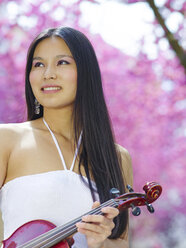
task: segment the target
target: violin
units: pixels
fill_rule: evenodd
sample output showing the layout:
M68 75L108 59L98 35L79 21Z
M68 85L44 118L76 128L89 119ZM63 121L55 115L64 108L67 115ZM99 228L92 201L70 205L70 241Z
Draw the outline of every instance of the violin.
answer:
M48 221L44 220L35 220L28 222L20 227L7 239L3 241L3 248L50 248L48 247L57 248L70 248L73 243L73 238L68 238L77 231L76 223L80 222L84 215L92 215L96 214L98 215L102 215L101 208L108 206L117 208L121 212L129 208L132 208L132 214L137 216L141 213L140 206L147 206L148 211L153 214L154 209L151 203L157 200L157 199L161 194L162 188L157 182L151 182L146 184L143 189L146 193L136 193L128 184L127 187L129 192L119 196L119 191L114 188L111 191L111 195L116 197L105 202L98 207L71 221L63 225L57 227L52 223Z

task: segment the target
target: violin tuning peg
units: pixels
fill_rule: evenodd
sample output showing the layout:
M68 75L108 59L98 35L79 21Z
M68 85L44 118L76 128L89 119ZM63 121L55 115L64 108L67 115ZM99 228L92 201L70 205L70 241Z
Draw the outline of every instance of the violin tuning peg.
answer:
M120 195L120 191L116 188L112 188L110 191L110 195L112 199L114 197L115 198L119 196Z
M153 204L150 204L146 203L147 208L150 213L154 213L155 211L153 206L151 205Z
M129 191L130 192L134 192L133 188L128 184L126 185L128 186L126 186Z
M139 216L141 213L141 209L138 207L134 207L132 210L132 214L135 216Z
M135 206L132 204L131 203L132 210L132 214L135 216L139 216L141 213L141 209L139 207Z

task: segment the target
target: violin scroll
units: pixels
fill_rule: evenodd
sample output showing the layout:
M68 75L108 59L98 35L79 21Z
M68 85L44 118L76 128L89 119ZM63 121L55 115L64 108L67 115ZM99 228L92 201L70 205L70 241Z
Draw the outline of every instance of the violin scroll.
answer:
M141 193L134 192L134 191L130 185L127 185L127 190L128 188L129 192L122 195L116 198L116 199L118 202L118 208L121 212L122 211L128 208L132 208L132 214L136 216L140 215L141 211L139 207L144 206L146 206L149 212L152 213L155 211L151 203L157 200L161 194L162 192L162 186L155 182L149 182L145 185L144 185L143 189L145 192L145 194Z
M145 191L148 203L150 203L154 201L161 195L162 189L162 188L158 183L154 182L148 182L143 188L144 192Z

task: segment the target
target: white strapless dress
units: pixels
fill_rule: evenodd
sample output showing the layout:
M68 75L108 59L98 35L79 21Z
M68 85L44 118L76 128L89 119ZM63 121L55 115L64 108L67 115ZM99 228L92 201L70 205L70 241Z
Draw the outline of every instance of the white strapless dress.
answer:
M19 227L25 223L32 220L41 219L49 221L57 226L62 225L82 215L91 210L93 202L88 184L87 185L83 182L78 174L69 170L61 170L57 171L53 171L37 174L19 177L8 182L0 189L0 209L2 213L2 217L4 224L4 239L6 239ZM86 248L87 246L85 236L77 232L74 236L75 244L74 242L73 248ZM88 182L88 179L84 178ZM96 197L98 201L98 195Z

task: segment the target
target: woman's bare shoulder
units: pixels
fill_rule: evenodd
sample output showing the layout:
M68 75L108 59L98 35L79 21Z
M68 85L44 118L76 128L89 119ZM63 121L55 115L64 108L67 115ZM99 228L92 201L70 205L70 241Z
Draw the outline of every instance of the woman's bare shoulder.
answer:
M34 120L35 121L28 121L20 123L16 123L0 124L0 157L3 151L4 152L10 150L14 147L18 140L22 139L27 132L30 131L31 131L36 128L37 130L38 126L38 121Z
M9 123L7 124L0 124L0 147L3 143L3 146L8 145L12 145L10 144L14 143L16 137L22 132L25 125L22 123ZM11 141L10 143L8 142Z
M16 123L0 124L0 134L1 140L4 136L5 139L10 138L17 136L18 136L29 129L33 127L32 123L36 122L34 121L25 121L27 122Z
M133 176L132 161L131 156L128 150L120 145L118 144L116 144L116 147L117 153L118 151L121 157L121 162L124 175L125 179L125 182L130 185L132 186L133 184Z
M8 141L11 139L12 142L14 142L14 139L17 134L18 134L18 130L20 130L19 126L21 126L17 123L10 123L6 124L0 124L0 145L3 144L3 148L4 147L8 145L10 145Z
M119 152L123 160L124 159L129 160L130 164L131 162L131 157L129 151L125 148L118 144L116 144L116 148L117 152Z

